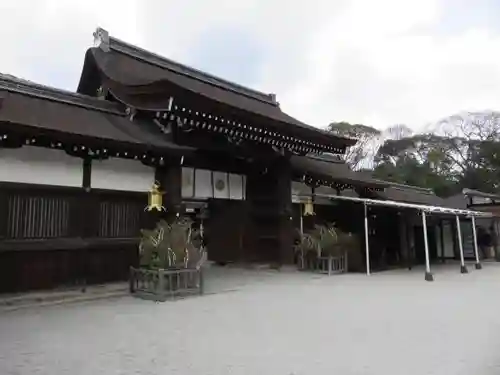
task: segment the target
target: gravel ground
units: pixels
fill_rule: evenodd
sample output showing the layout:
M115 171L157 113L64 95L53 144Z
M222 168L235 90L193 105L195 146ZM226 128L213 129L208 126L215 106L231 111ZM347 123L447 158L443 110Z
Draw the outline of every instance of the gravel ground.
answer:
M137 374L235 375L346 374L423 375L500 374L500 264L487 264L483 270L477 271L470 267L471 274L460 275L458 266L434 268L436 279L434 283L424 282L422 270L383 272L369 277L362 275L319 276L295 272L220 270L213 272L212 283L225 292L171 302L157 303L126 297L119 299L50 307L0 314L0 374L94 375Z

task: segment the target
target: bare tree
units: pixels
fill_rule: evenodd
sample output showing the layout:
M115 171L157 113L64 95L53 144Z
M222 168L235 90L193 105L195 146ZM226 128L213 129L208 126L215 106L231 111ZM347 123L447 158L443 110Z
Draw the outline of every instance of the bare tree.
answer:
M379 130L372 127L360 124L352 124L345 122L335 122L328 125L327 130L337 135L344 137L353 138L357 140L357 143L353 146L348 148L345 155L345 160L352 169L369 168L371 167L372 161L378 147L378 141L381 134Z

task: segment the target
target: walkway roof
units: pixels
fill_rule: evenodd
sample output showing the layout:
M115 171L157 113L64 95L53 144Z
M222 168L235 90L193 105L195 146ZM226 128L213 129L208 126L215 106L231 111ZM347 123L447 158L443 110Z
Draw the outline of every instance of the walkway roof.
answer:
M323 198L328 198L334 200L341 200L354 202L377 206L383 206L399 208L405 208L419 210L427 213L449 215L455 215L471 217L492 217L491 213L468 210L456 209L447 207L408 203L388 200L382 200L352 197L324 194L316 194L314 195Z
M300 174L305 174L314 178L330 182L334 182L348 186L348 188L358 187L365 187L369 188L382 189L390 185L384 181L376 180L365 174L360 172L352 171L344 161L336 157L318 156L292 156L291 159L292 168Z

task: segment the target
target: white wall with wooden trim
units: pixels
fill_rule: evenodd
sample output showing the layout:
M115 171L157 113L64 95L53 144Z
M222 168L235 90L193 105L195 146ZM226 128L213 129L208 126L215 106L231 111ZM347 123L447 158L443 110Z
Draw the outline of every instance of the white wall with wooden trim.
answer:
M228 173L220 171L214 171L203 169L199 169L184 167L182 169L182 197L186 199L206 199L211 198L222 199L245 200L245 192L246 176L237 174Z
M95 189L103 189L124 191L145 192L149 191L154 181L155 170L151 167L147 166L136 160L113 158L103 160L93 160L91 174L91 187Z
M63 151L53 149L31 146L24 146L24 147L13 149L4 148L0 149L0 181L7 182L76 187L81 187L83 176L83 159L70 156Z
M453 258L455 257L454 246L454 239L453 241L454 236L456 236L453 225L448 221L444 221L443 224L443 231L444 253L444 257L447 258ZM440 245L440 240L439 243Z

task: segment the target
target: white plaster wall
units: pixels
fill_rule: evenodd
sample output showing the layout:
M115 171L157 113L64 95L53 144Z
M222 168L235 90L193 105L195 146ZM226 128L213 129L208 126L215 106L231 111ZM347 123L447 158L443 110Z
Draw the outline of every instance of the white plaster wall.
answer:
M229 198L232 199L238 200L243 199L245 199L245 190L246 176L243 176L235 174L229 174L228 177L230 190L229 188Z
M16 149L0 149L0 181L34 184L78 187L82 187L83 171L83 162L81 158L72 157L65 153L64 151L32 146L26 146Z
M213 173L213 184L214 198L225 199L229 199L229 186L228 173L225 172L215 171Z
M193 198L194 194L194 170L193 168L189 168L183 167L182 170L182 182L181 193L183 198Z
M194 188L196 198L213 198L212 174L210 170L196 169L195 172L195 190Z
M120 159L116 158L111 158L103 161L96 160L92 160L91 188L102 189L128 191L146 192L150 190L154 180L154 168L146 166L137 160Z
M209 170L184 167L182 170L182 198L208 199L206 198L245 200L245 186L246 180L246 176L219 171L213 171Z

